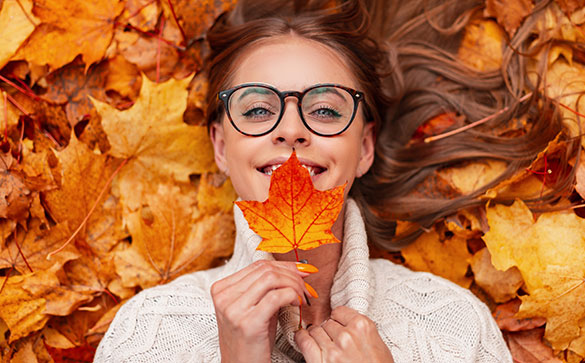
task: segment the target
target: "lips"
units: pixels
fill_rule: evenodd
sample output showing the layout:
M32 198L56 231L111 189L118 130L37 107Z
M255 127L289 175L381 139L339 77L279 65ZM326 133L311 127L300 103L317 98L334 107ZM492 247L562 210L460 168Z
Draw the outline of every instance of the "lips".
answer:
M309 171L310 176L315 176L320 174L327 170L327 169L323 167L312 162L299 159L303 167ZM262 173L269 176L278 168L284 163L278 160L274 160L256 169Z

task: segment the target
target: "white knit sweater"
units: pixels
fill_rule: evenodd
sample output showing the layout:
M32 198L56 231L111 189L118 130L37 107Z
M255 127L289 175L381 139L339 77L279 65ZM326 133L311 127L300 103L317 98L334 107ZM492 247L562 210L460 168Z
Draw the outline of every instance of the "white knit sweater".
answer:
M331 307L348 306L367 316L376 323L381 336L390 349L395 362L512 362L512 358L488 308L470 292L446 280L428 273L414 272L386 260L369 258L366 234L360 211L353 200L348 200L346 210L342 254L331 292ZM233 258L224 266L183 276L168 284L145 290L134 297L120 309L100 344L94 362L220 362L220 354L216 321L210 290L211 283L241 269L259 259L274 260L272 254L255 250L261 239L250 229L240 210L235 206L234 211L237 234ZM298 308L288 307L280 310L275 346L272 355L272 362L296 362L304 360L293 340L298 320Z

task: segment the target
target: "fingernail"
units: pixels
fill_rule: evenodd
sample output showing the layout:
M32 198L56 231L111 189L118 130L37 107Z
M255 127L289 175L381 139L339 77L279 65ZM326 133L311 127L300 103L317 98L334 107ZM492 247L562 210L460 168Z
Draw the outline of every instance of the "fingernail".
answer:
M309 273L315 273L319 271L318 268L313 265L304 263L297 263L297 265L296 266L299 271Z
M319 296L315 290L312 286L305 282L305 286L312 297L313 296L314 298L318 298Z

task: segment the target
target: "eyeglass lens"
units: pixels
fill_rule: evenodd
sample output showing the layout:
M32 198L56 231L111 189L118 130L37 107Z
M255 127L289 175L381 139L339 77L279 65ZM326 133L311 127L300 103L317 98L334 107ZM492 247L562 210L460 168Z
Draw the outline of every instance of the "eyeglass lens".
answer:
M300 101L301 105L302 116L309 128L318 133L326 135L334 135L343 130L351 120L354 112L354 100L351 94L342 88L327 86L315 88L306 93ZM229 100L229 112L232 120L238 129L247 134L261 134L269 130L278 122L282 112L281 107L281 101L279 95L271 89L257 86L251 86L238 89L231 96Z

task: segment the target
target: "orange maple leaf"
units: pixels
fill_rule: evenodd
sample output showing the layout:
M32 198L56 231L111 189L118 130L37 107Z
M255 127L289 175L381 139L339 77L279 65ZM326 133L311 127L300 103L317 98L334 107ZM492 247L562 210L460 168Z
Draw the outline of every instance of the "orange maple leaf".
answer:
M324 244L341 242L332 234L331 227L337 218L343 206L345 184L326 191L315 190L308 170L302 166L293 151L289 159L282 166L275 170L271 178L269 192L269 197L265 202L251 201L245 201L235 202L242 211L252 230L263 238L257 249L273 253L286 253L294 248L296 254L298 249L308 250Z

